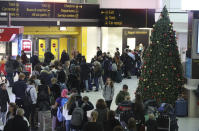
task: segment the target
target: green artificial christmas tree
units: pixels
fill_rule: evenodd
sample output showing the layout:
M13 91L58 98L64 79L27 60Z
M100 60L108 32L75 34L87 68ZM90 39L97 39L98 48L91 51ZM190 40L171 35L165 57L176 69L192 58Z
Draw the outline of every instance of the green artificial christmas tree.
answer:
M173 23L171 22L170 21L166 7L164 7L162 12L160 18L153 27L151 38L151 43L146 50L143 56L143 63L141 71L141 75L139 79L139 85L137 89L136 93L141 93L143 97L143 99L154 99L159 103L164 103L162 102L173 104L176 100L179 94L181 94L183 89L184 82L183 71L180 58L177 44L175 31L173 29Z

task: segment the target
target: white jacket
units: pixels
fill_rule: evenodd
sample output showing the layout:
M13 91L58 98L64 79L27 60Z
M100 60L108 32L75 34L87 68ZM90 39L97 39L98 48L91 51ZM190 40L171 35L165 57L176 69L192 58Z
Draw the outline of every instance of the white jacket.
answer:
M36 104L37 102L37 94L36 90L35 85L28 85L28 88L27 86L26 92L29 92L30 90L30 94L33 104Z

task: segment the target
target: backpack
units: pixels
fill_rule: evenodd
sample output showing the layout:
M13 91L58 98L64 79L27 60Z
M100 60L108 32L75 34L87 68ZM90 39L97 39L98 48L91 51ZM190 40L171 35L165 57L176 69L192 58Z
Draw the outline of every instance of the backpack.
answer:
M73 112L72 111L71 125L76 126L81 126L83 121L83 116L84 118L83 114L84 116L84 111L82 107L79 107L78 102L75 102L76 106Z
M127 102L128 103L123 103L117 108L119 108L120 116L120 121L122 121L126 123L127 125L128 123L129 118L134 117L133 109L132 108L131 104Z
M32 87L27 91L26 89L25 94L24 104L25 106L29 106L33 103L30 93L30 89L31 91Z
M57 118L59 122L63 122L65 119L63 115L63 106L67 103L68 99L69 98L61 98L61 104L58 108L57 113Z
M120 121L124 121L127 125L128 124L128 120L132 117L135 117L134 113L132 112L134 111L128 110L126 111L124 111L120 113Z

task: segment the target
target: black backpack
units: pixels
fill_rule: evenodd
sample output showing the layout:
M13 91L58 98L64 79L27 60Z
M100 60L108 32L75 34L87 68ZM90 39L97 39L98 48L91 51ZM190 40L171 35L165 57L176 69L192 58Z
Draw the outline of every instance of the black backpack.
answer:
M25 94L24 105L26 106L30 106L33 102L31 97L30 92L32 88L32 87L28 90L29 91L25 90Z

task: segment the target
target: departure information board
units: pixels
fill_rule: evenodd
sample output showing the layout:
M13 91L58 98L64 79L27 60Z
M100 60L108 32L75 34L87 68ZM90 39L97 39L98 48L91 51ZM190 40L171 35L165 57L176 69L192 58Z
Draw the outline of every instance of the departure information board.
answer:
M69 26L92 26L119 27L133 27L137 28L142 27L152 27L152 26L155 22L155 10L153 9L100 9L98 4L80 4L60 3L38 2L32 2L12 1L0 1L0 17L6 17L6 13L10 13L11 17L16 18L36 18L32 21L27 21L23 19L22 21L16 20L18 21L12 21L12 25L17 25L21 26L30 25L28 26L35 25L57 26L57 21L54 20L56 19L46 19L50 21L41 21L45 19L36 19L39 18L49 18L72 19L79 19L81 20L79 21L75 20L71 21L65 21L59 20L61 21L60 25ZM4 21L0 19L0 24L6 24L6 23L5 19ZM80 19L88 19L86 20L88 21L84 21Z
M155 22L155 18L154 13L155 15L155 10L151 9L101 9L100 14L100 22L101 26L115 27L119 26L128 27L152 27L152 26ZM143 26L144 25L146 26Z
M32 2L28 2L4 1L0 1L0 12L9 12L11 15L11 17L24 18L64 18L83 19L96 19L98 18L99 10L99 5L83 4L78 4L58 3L50 3Z

